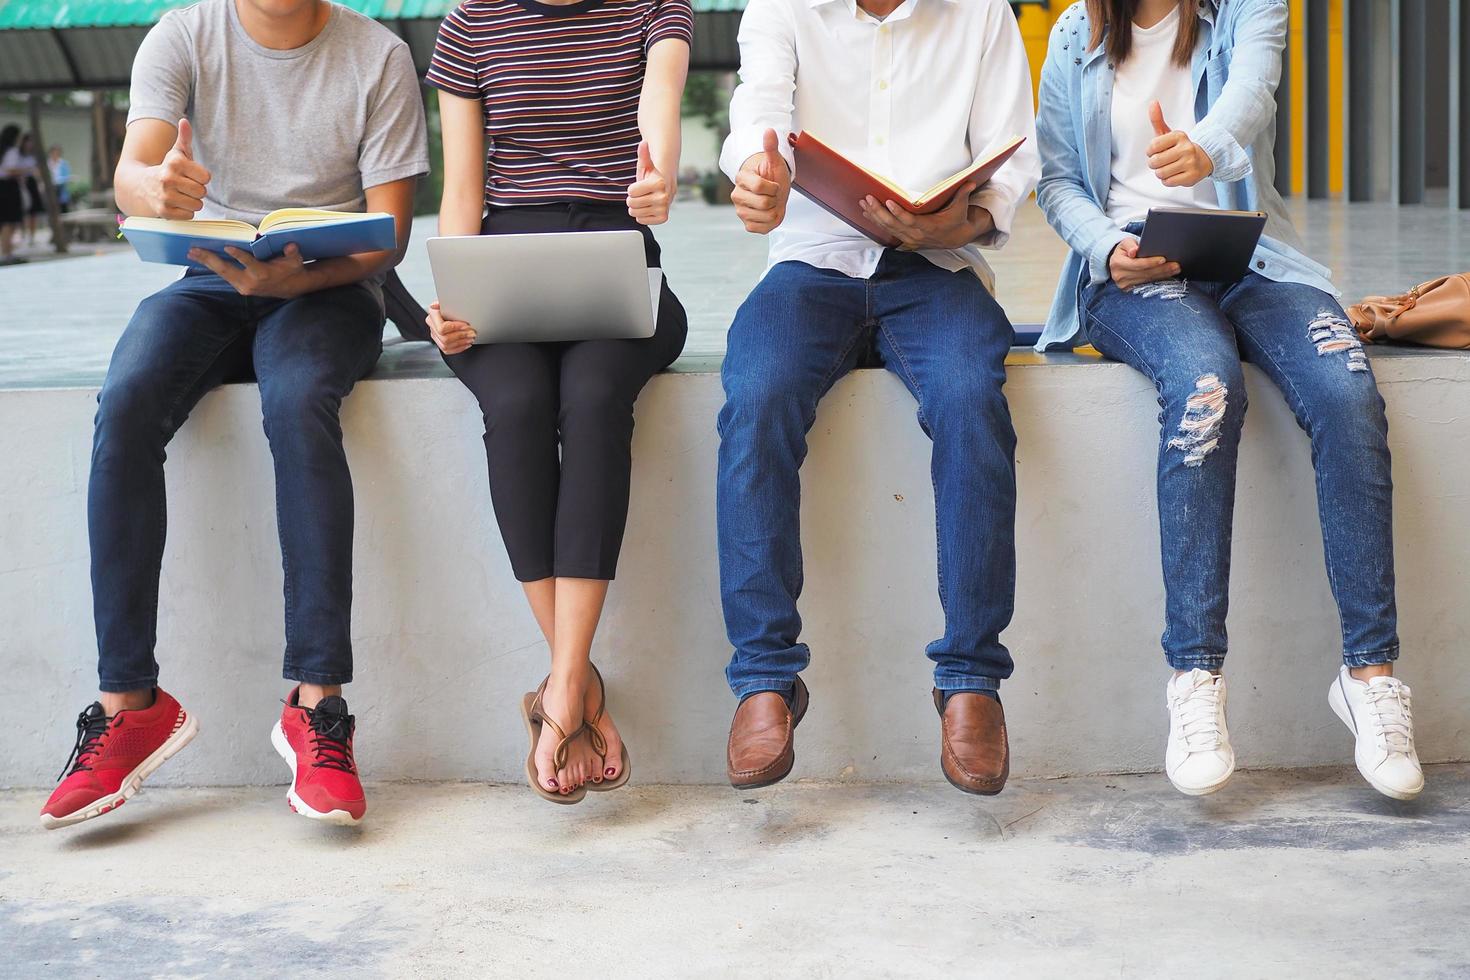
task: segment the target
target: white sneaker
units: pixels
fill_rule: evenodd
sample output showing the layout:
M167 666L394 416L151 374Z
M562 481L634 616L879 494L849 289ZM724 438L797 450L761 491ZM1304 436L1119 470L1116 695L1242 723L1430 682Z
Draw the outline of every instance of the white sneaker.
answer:
M1414 745L1410 688L1396 677L1378 676L1366 682L1355 679L1344 665L1329 691L1329 704L1337 715L1356 735L1355 762L1361 774L1375 790L1391 798L1406 800L1416 797L1424 788L1424 778Z
M1226 721L1226 685L1223 677L1198 668L1171 678L1165 690L1170 717L1170 731L1166 750L1165 769L1169 779L1178 790L1187 795L1198 796L1213 793L1225 785L1235 769L1235 757L1230 743Z

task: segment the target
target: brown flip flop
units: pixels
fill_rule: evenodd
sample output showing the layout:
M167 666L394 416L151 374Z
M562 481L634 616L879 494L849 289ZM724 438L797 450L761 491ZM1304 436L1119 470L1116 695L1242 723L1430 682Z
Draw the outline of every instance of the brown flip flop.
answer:
M585 723L570 735L564 732L557 722L543 712L541 701L548 679L542 681L537 690L523 695L522 712L530 744L526 765L526 774L530 785L543 799L556 804L569 805L581 802L586 797L586 783L567 794L549 790L540 784L535 763L535 754L543 723L551 726L560 739L554 754L553 761L555 768L561 769L565 763L568 747L573 740L587 732Z
M606 705L606 691L602 676L596 666L588 661L599 686L599 695L598 706L591 719L584 723L594 751L602 758L604 773L607 767L607 748L606 741L597 726L604 713ZM621 748L621 765L616 779L597 782L590 781L584 785L593 792L607 792L620 788L627 783L632 765L625 742Z

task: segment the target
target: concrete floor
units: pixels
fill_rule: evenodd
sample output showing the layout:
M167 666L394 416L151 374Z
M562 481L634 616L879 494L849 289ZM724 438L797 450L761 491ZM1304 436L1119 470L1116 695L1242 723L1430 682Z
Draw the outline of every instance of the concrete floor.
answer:
M1465 977L1470 971L1463 907L1470 874L1470 765L1433 767L1425 797L1405 805L1378 797L1349 770L1245 772L1214 798L1182 798L1159 775L1016 782L995 800L966 797L941 785L794 784L742 794L720 787L635 787L567 809L540 804L522 787L467 784L394 784L373 787L369 820L359 829L321 828L289 813L278 789L146 790L116 814L69 831L43 832L34 823L40 792L0 792L0 977L273 976L292 970L368 976L906 977L917 976Z

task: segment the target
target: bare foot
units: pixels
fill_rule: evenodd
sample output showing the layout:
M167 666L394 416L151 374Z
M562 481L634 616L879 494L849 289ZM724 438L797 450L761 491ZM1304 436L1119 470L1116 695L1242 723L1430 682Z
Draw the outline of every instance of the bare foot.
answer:
M593 750L585 734L572 740L568 745L564 765L558 769L555 765L555 753L562 738L550 724L543 724L535 753L537 776L542 786L565 795L573 792L601 769L601 760ZM581 706L585 696L585 682L560 680L553 676L548 683L541 700L542 712L569 735L581 727L583 720Z
M591 778L595 784L605 780L612 781L617 779L621 774L623 758L623 744L619 733L608 710L603 706L602 714L596 725L605 742L606 753L605 760L599 760L594 757L594 774ZM587 684L583 707L583 717L589 719L595 716L604 695L594 677L590 678Z

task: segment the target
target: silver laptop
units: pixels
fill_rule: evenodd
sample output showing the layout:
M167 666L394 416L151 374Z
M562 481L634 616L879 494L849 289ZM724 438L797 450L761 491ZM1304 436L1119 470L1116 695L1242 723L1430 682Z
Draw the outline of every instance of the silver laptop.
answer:
M503 342L537 342L645 338L654 335L662 270L647 268L643 235L635 230L433 237L426 242L438 298L445 318L468 322L476 331L476 344Z

